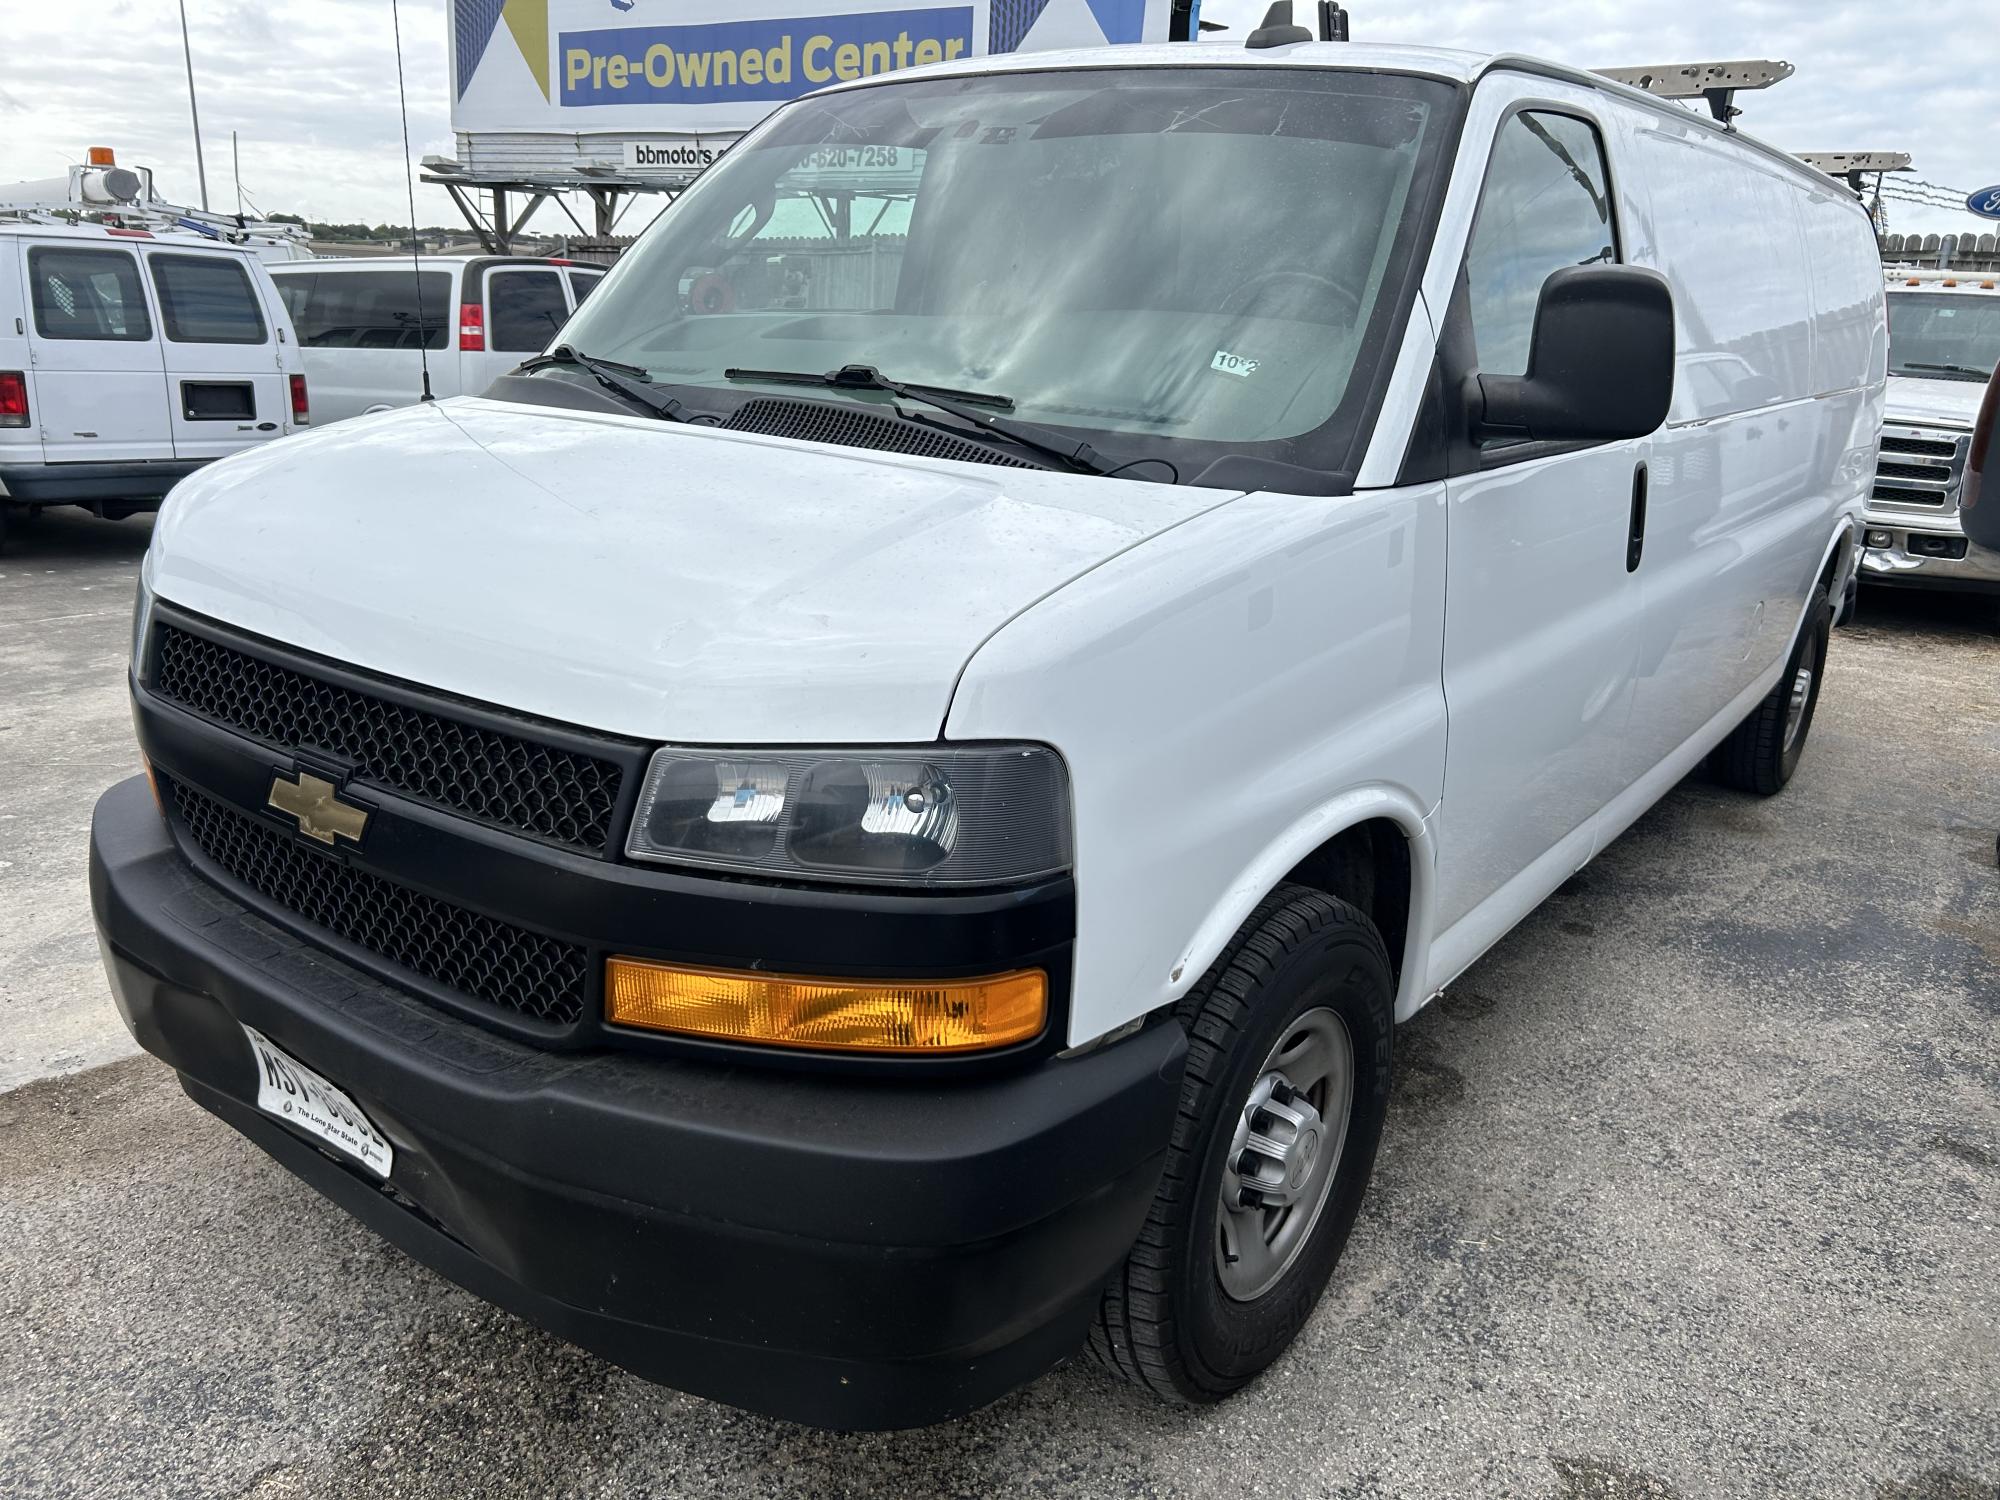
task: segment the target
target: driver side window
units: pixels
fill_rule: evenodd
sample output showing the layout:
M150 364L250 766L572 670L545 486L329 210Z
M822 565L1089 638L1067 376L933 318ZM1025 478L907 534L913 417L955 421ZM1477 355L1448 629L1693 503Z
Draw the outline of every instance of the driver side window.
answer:
M1525 110L1506 119L1496 137L1466 262L1471 327L1479 373L1504 376L1525 375L1536 308L1543 283L1558 268L1619 260L1603 148L1595 127L1577 117Z

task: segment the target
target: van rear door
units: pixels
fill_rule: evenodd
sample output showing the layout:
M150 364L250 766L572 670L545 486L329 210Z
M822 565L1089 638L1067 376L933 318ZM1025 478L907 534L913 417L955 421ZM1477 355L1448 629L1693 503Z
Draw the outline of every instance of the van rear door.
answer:
M19 253L27 286L26 327L33 364L30 409L48 463L170 460L175 454L167 406L162 346L136 254L126 246L72 241L24 242Z
M551 265L500 265L488 270L485 277L485 355L466 355L465 388L469 394L482 394L490 383L525 359L546 349L567 321L572 307L560 271Z
M275 331L243 255L230 252L178 249L149 250L146 260L160 314L175 457L201 460L218 458L279 436L289 429L290 400L278 352Z

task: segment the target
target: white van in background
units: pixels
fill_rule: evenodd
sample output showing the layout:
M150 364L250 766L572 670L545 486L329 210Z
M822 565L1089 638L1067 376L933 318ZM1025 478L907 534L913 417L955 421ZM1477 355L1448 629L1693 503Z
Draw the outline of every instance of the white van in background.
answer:
M1866 517L1867 533L1860 577L1866 582L2000 594L2000 552L1968 540L1960 523L1959 501L1973 428L1987 383L2000 361L2000 277L1990 273L1893 269L1888 273L1889 375L1886 418L1878 467Z
M420 339L428 353L431 388L436 397L483 393L493 380L546 347L605 271L558 258L424 257L417 260L316 260L270 268L297 332L323 423L417 402L422 394Z
M0 224L0 541L11 513L73 503L111 520L157 506L173 484L203 464L295 431L310 421L306 380L283 306L254 251L201 238L93 225Z

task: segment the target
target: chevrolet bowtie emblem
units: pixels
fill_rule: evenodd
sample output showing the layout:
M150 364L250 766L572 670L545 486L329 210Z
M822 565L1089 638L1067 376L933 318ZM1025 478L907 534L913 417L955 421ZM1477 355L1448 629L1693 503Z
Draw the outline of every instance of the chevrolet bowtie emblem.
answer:
M338 837L358 844L367 826L370 815L368 810L340 801L336 785L308 772L299 771L296 782L287 780L283 771L274 776L268 796L268 806L296 819L303 834L327 846L334 846Z

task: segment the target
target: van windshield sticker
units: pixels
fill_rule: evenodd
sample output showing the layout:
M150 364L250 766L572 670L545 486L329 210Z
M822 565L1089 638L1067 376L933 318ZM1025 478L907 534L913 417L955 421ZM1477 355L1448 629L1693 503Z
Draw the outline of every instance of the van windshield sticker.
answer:
M1209 368L1213 371L1247 379L1259 369L1260 361L1222 350L1217 350Z

